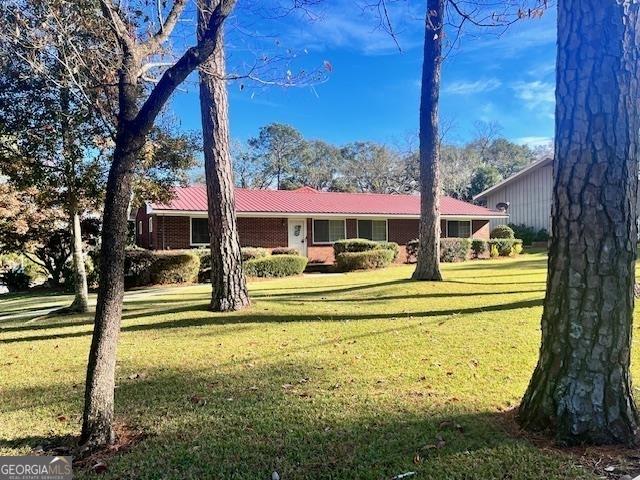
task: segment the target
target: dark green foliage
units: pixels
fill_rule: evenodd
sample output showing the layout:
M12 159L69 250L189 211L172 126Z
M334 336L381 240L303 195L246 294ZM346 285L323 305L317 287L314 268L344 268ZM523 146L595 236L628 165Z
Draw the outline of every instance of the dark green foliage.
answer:
M515 225L517 224L509 224L509 227L511 227L514 233L515 238L518 238L522 240L524 245L530 245L534 242L544 242L548 240L549 236L548 232L544 229L536 230L535 228L527 226L523 224Z
M491 239L514 239L515 237L513 229L507 225L498 225L491 231L490 236Z
M185 283L192 283L197 281L200 263L198 256L190 252L183 252L179 253L158 253L155 262L151 265L150 278L153 285Z
M255 258L244 262L243 267L246 275L252 277L284 277L296 275L300 275L306 267L308 259L305 257L297 255L276 255L260 258Z
M472 239L471 244L471 250L476 258L479 258L479 256L485 253L487 249L487 242L483 240L479 239Z
M469 256L471 245L471 239L467 238L442 238L440 241L440 261L447 263L465 261Z
M492 165L481 165L472 172L467 198L469 201L476 195L493 186L500 182L503 178L498 169Z
M337 269L340 271L347 271L383 268L387 266L393 261L394 255L393 250L381 248L377 249L357 252L344 252L337 255L336 258Z
M87 284L89 288L93 288L98 287L99 269L95 267L92 256L88 254L84 256L85 262L85 269L87 277ZM63 271L63 285L66 292L74 292L75 286L75 277L73 273L73 266L70 259L65 265Z
M540 242L545 242L549 240L550 239L550 235L548 231L545 228L538 230L535 241Z
M32 279L28 272L22 266L15 266L8 269L0 275L0 279L10 292L28 291Z
M143 286L179 283L191 283L197 281L200 265L200 258L196 253L180 251L170 252L156 252L144 250L133 249L126 252L125 261L125 284L127 288Z
M250 260L262 258L267 257L269 253L267 249L259 247L242 247L241 250L242 261L245 262Z
M497 250L498 256L509 256L521 253L523 243L521 239L503 238L493 238L488 241L489 248L491 249L495 246Z
M274 255L300 255L300 252L296 249L292 247L279 247L272 249L271 254Z
M377 242L365 239L356 238L354 239L350 239L342 240L338 241L333 244L334 252L336 256L342 253L347 252L361 252L368 251L376 249L378 244Z
M392 261L396 260L398 256L400 251L399 246L396 242L377 242L377 248L381 249L385 249L390 251L393 252L393 256Z
M333 244L335 258L342 253L351 253L364 252L376 250L387 250L392 252L392 261L395 261L399 254L399 245L394 242L378 242L365 239L355 238L357 239L349 239L338 241Z
M468 258L472 247L472 243L471 239L465 238L440 238L440 262L450 263L451 262L463 261ZM417 254L419 246L419 239L408 241L406 246L407 254L407 262L412 263L417 260ZM481 242L486 246L485 242L481 240L476 241Z

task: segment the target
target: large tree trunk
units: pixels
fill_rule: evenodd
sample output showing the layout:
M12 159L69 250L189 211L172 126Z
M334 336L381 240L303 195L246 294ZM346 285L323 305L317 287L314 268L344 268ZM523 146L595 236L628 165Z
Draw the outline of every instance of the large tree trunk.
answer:
M562 0L558 4L558 45L556 107L556 142L555 146L552 239L549 255L549 270L542 322L542 343L538 363L519 410L519 422L527 429L553 431L560 442L568 444L588 443L603 444L637 442L638 416L633 399L629 372L637 232L635 220L639 137L640 64L638 60L639 6L628 1Z
M442 278L439 267L439 249L440 230L439 207L440 188L439 171L439 107L440 77L442 57L441 52L442 47L444 0L428 0L425 24L425 35L420 108L420 177L421 211L419 234L419 245L416 268L411 278L418 280L440 281Z
M83 250L80 216L75 207L73 207L70 216L72 239L72 260L74 280L75 298L69 308L70 311L83 313L88 311L88 291L87 278Z
M204 146L205 168L208 202L208 221L210 237L212 294L210 308L215 311L234 311L246 307L250 303L243 271L235 208L234 189L229 136L227 91L225 77L225 61L222 30L214 53L204 65L200 73L200 99ZM208 20L207 13L202 12L199 21L201 30ZM213 5L217 0L210 0Z

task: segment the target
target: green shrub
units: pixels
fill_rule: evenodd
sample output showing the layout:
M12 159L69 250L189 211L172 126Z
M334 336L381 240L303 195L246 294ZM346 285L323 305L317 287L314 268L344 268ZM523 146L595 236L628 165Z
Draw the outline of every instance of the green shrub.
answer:
M336 256L342 253L349 252L361 252L373 250L377 248L378 242L373 241L366 239L354 238L356 239L352 239L340 240L333 244L334 251L334 255Z
M450 262L463 261L468 258L471 248L471 240L467 238L440 238L440 261L448 263ZM419 239L408 241L406 246L407 254L407 261L410 263L417 261L417 257L419 248Z
M393 261L394 253L391 249L379 248L377 249L360 252L343 252L337 255L336 258L337 270L342 271L363 270L370 269L383 268L387 266Z
M480 255L484 254L487 249L487 242L483 240L479 239L472 239L471 244L471 250L476 258L479 258Z
M510 256L518 254L522 252L522 240L518 239L498 238L500 239L493 239L489 240L489 244L493 248L494 246L499 254L495 256Z
M509 227L514 231L514 237L521 239L525 245L531 245L536 239L537 231L532 227L527 226L523 224L509 224Z
M535 242L545 242L549 240L550 236L549 232L545 229L543 228L537 231Z
M306 267L308 259L306 257L295 255L276 255L272 256L252 259L244 262L243 267L246 275L254 277L283 277L296 275L300 275Z
M178 283L191 283L197 281L200 264L200 259L198 255L192 252L176 251L168 251L156 252L144 250L133 249L126 252L125 261L125 286L132 287Z
M393 255L392 262L396 260L400 252L400 250L399 245L395 242L377 242L376 250L377 249L384 249L393 252Z
M395 242L389 242L383 241L379 242L366 239L355 238L357 239L348 239L335 242L333 246L334 250L334 256L337 258L342 253L354 253L378 250L381 249L391 251L393 255L392 257L392 261L396 260L400 252L399 245Z
M414 263L417 261L417 257L419 245L419 241L418 239L414 239L407 242L406 246L407 260L408 263Z
M25 291L29 289L32 279L28 272L20 265L15 265L15 266L8 268L0 277L3 283L10 292L16 292Z
M157 259L152 265L150 275L152 284L157 285L183 283L193 283L197 281L200 264L200 260L198 256L189 252L183 252L181 253L175 253L168 254L164 253L158 254Z
M440 261L447 263L463 261L467 259L470 253L471 241L469 238L440 238Z
M490 256L491 258L495 258L499 256L499 253L497 245L493 244L490 247Z
M517 255L519 255L523 250L523 244L521 243L515 242L512 248L512 254Z
M544 242L549 239L549 235L546 229L535 230L535 228L527 226L523 224L509 224L509 227L511 227L514 233L515 238L521 239L524 245L530 245L535 242Z
M491 231L490 236L491 239L515 239L514 231L507 225L498 225Z
M290 247L277 247L273 249L272 248L271 254L274 255L300 255L300 253L296 248Z
M270 254L267 249L259 247L242 247L241 249L242 261L245 262L250 260L262 258L266 257Z

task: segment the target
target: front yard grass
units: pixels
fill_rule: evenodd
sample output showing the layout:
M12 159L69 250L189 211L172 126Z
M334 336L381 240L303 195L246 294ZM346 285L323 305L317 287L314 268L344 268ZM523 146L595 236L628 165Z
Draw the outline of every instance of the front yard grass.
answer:
M539 327L546 272L546 256L537 253L512 260L493 260L444 265L445 283L420 283L407 280L413 268L408 266L341 275L316 275L251 283L252 309L231 315L207 312L209 285L144 290L127 294L118 355L116 402L118 420L143 431L146 437L129 451L111 458L103 478L269 479L275 470L284 479L386 479L413 470L420 479L560 479L595 478L570 456L537 448L526 440L509 436L505 427L529 380L539 348ZM39 319L40 310L69 300L64 297L26 295L0 297L0 455L26 454L45 442L79 434L86 362L91 336L91 315ZM78 473L79 479L95 475L88 471Z

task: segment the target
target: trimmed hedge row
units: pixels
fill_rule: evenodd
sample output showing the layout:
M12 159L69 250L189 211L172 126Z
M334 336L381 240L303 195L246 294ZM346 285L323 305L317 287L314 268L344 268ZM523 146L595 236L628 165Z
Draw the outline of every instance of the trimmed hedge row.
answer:
M347 252L339 253L336 257L336 263L338 271L346 271L372 269L387 267L394 259L394 250L383 248L377 248L372 250L356 252Z
M180 251L175 252L139 250L135 249L125 251L125 284L127 288L144 286L183 283L192 283L197 281L200 268L200 258L196 253Z
M252 259L243 263L243 267L246 275L256 277L283 277L302 274L307 265L308 259L299 255L286 254L282 255L278 255Z
M267 249L259 247L242 247L241 249L242 261L245 262L249 260L267 257L269 255L269 251Z
M343 271L366 269L381 268L385 267L397 259L400 251L399 245L394 242L379 242L366 239L357 238L342 240L335 242L333 246L337 269Z
M449 263L465 261L469 256L471 245L471 239L467 238L442 238L440 241L440 262Z
M272 249L271 254L272 255L300 255L299 251L295 248L291 247L277 247Z
M489 240L462 238L440 238L440 261L444 263L457 262L466 260L472 251L476 258L488 251L491 257L506 256L510 256L520 254L523 250L523 243L521 239L503 238L493 238ZM408 261L415 261L417 257L419 241L416 239L408 242L406 246Z

